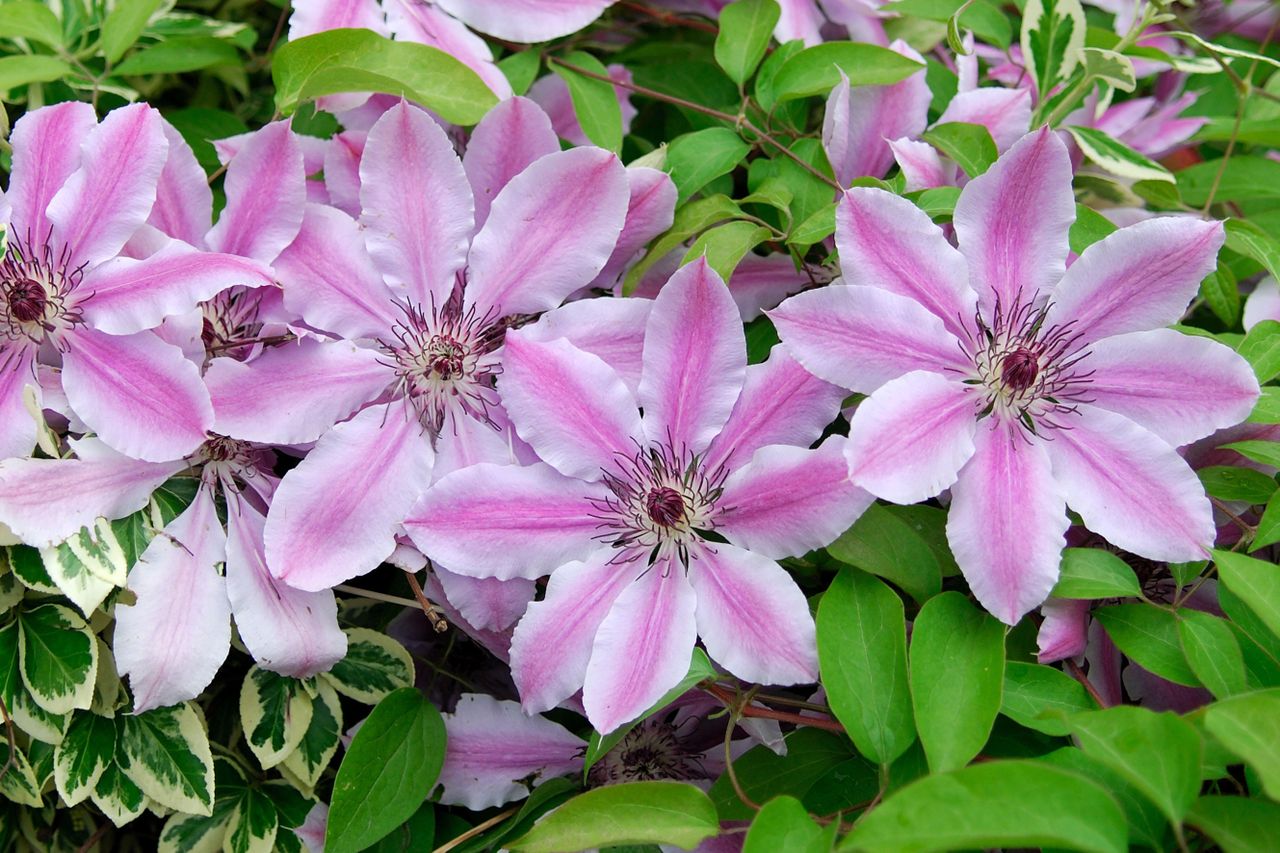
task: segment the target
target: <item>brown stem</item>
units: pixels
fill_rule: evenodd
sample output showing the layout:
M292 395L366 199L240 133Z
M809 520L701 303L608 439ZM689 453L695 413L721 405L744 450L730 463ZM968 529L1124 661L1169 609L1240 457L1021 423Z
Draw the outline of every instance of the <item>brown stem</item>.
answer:
M446 853L461 845L465 842L479 835L517 813L521 806L517 805L507 809L488 819L446 843L434 849L433 853Z
M77 853L88 853L101 839L111 827L110 821L104 821L86 841L84 844L77 848Z
M1089 680L1084 672L1078 664L1073 660L1068 658L1064 662L1071 676L1076 680L1082 684L1086 691L1094 700L1100 708L1105 708L1109 707L1103 698Z
M733 788L740 801L754 811L759 811L761 806L754 801L745 791L737 777L731 750L732 736L740 715L740 709L730 706L730 718L726 726L723 744L726 772Z
M683 17L666 10L654 9L643 4L626 0L620 0L615 5L641 13L653 19L658 23L665 26L681 26L713 34L718 34L718 28L709 22Z
M435 606L426 596L414 572L406 572L409 584L415 597L436 633L444 633L448 627L448 623Z
M750 705L744 705L739 708L737 699L729 690L715 684L701 686L703 690L715 697L741 717L751 717L792 723L798 725L808 726L838 733L845 733L845 728L838 721L816 717L810 717L799 714Z

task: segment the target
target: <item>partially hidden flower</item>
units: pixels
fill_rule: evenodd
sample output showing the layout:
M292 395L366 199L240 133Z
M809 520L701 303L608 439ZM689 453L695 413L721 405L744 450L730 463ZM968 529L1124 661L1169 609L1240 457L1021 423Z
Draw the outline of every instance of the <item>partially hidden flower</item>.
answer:
M887 500L910 504L951 489L948 541L974 594L990 612L1010 625L1044 600L1056 581L1069 504L1087 527L1128 552L1163 561L1201 560L1215 539L1212 510L1197 477L1173 449L1247 417L1260 391L1247 362L1219 343L1162 328L1179 320L1223 243L1222 224L1185 217L1155 218L1119 230L1091 246L1067 269L1067 233L1075 214L1068 152L1052 130L1030 133L962 191L953 216L959 250L921 210L905 199L871 188L854 188L839 202L837 240L846 285L796 295L770 314L786 347L815 375L868 396L852 417L847 449L854 483Z

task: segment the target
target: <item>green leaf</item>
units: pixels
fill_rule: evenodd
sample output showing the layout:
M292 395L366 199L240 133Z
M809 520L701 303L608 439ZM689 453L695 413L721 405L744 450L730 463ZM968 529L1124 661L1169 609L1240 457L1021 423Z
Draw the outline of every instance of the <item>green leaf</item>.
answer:
M1263 320L1251 328L1237 350L1240 355L1250 362L1260 383L1264 383L1280 375L1280 322L1273 320Z
M1242 304L1238 282L1230 266L1220 260L1215 270L1202 280L1199 290L1199 295L1218 318L1227 326L1235 326L1239 319L1242 308Z
M756 246L771 238L773 232L768 228L749 221L734 221L714 227L702 233L686 253L683 263L687 263L705 255L708 263L724 282L728 282L734 270L742 259Z
M1273 277L1280 278L1280 242L1273 237L1256 224L1247 220L1228 218L1224 223L1226 235L1226 248L1252 259L1264 266Z
M1251 545L1255 548L1263 548L1280 541L1280 491L1277 491L1269 500L1258 522L1255 536Z
M103 22L101 34L101 45L103 54L109 63L116 63L139 38L151 17L163 4L164 0L130 0L130 2L116 3Z
M528 48L515 52L505 57L497 63L498 67L508 79L514 94L520 96L526 93L536 78L541 66L541 53L537 49Z
M412 658L402 645L384 634L365 628L351 628L344 630L348 638L347 655L323 675L339 693L365 704L375 704L392 691L413 684L414 669Z
M682 135L672 141L667 150L667 167L682 202L701 189L713 179L732 171L751 149L733 130L717 127Z
M40 55L17 55L0 57L0 92L33 83L50 82L74 75L74 69L66 62L55 57Z
M1200 682L1187 662L1178 635L1177 618L1172 612L1144 603L1130 603L1100 608L1094 611L1094 617L1100 621L1115 644L1123 653L1156 675L1185 686L1200 687Z
M656 263L672 252L680 249L688 239L716 223L742 216L742 211L736 202L721 194L687 202L676 211L671 228L662 236L653 242L645 256L631 267L624 280L623 295L630 295L634 293L644 275Z
M63 40L61 23L47 4L33 0L11 0L0 5L0 38L22 38L38 42L54 48L61 47Z
M316 694L311 700L311 713L309 724L296 748L284 760L283 767L299 781L307 791L313 789L336 753L340 740L343 718L339 696L326 679L317 679L315 683Z
M1268 797L1274 800L1280 799L1280 688L1231 697L1209 706L1205 712L1204 721L1209 732L1256 772Z
M1156 804L1171 822L1178 823L1196 798L1200 787L1201 754L1202 748L1199 734L1194 727L1171 712L1156 713L1143 708L1120 706L1077 715L1071 719L1071 726L1082 750L1088 755L1112 768Z
M864 573L849 569L841 571L823 596L817 613L817 639L821 674L832 709L861 753L879 764L891 763L916 740L908 685L904 609L900 597L880 581Z
M616 152L621 150L623 134L621 109L612 83L586 76L573 69L579 69L606 78L610 77L608 70L596 57L582 51L574 51L563 60L569 67L557 60L549 63L552 71L564 80L567 86L578 122L589 140L600 147Z
M112 719L87 712L80 712L75 715L62 741L56 746L54 754L55 783L59 794L68 806L75 805L89 796L103 772L114 760L116 745L116 725Z
M0 736L0 766L5 767L6 771L0 778L0 796L20 805L40 808L42 804L40 792L41 785L26 755L19 749L11 749L9 741Z
M1136 87L1136 75L1132 60L1126 56L1111 50L1086 46L1080 53L1086 80L1099 80L1116 89L1126 92L1133 92Z
M217 65L243 65L243 59L234 46L227 41L205 37L187 37L163 41L136 52L114 69L114 73L124 76L179 73L193 71Z
M1212 198L1218 202L1280 198L1280 163L1263 157L1236 155L1225 161L1214 159L1180 170L1176 176L1181 197L1190 206L1201 207Z
M1001 713L1023 726L1054 736L1068 735L1071 730L1066 718L1075 712L1093 710L1098 707L1082 684L1058 669L1043 665L1009 661L1005 664L1005 674L1002 697Z
M870 44L842 41L833 41L807 48L797 53L784 63L772 81L772 93L777 102L784 102L791 99L821 95L825 97L839 81L842 69L853 86L894 84L924 69L920 63L886 48Z
M1166 837L1168 833L1168 823L1160 809L1124 777L1109 766L1074 747L1062 747L1037 759L1089 779L1113 796L1127 819L1130 848L1140 845L1158 850L1166 850Z
M1263 800L1232 796L1202 796L1195 803L1187 816L1187 822L1213 839L1225 853L1273 853L1275 839L1280 837L1280 805Z
M90 571L74 552L67 542L51 548L41 549L40 555L49 576L60 590L80 611L88 619L117 586Z
M1280 462L1280 443L1271 441L1257 440L1247 440L1221 445L1221 448L1233 450L1252 460L1275 468Z
M1056 597L1072 599L1096 599L1137 597L1141 595L1141 588L1133 569L1119 557L1109 551L1093 548L1068 548L1063 551L1059 580L1051 594Z
M1083 253L1085 249L1117 230L1117 226L1104 216L1088 206L1077 204L1076 208L1077 216L1071 227L1069 234L1070 249L1078 254Z
M755 802L764 802L776 796L789 795L801 800L811 811L821 808L824 813L870 799L879 789L879 770L858 755L845 737L815 728L800 728L785 736L786 755L777 755L766 744L752 748L734 762L735 776L744 793ZM721 820L750 820L755 812L740 799L732 780L726 771L712 786L710 794ZM833 795L844 802L831 803Z
M756 102L766 111L771 111L776 107L775 81L783 66L793 57L805 49L803 42L797 38L781 45L766 57L761 65L754 84Z
M123 733L119 735L123 750L117 750L117 759L130 780L152 800L173 809L194 814L210 815L212 809L214 790L214 768L208 737L202 720L191 702L123 717Z
M452 124L474 125L498 100L477 74L461 62L441 50L409 41L392 41L367 30L355 29L335 29L291 41L276 51L272 63L272 74L276 89L276 107L284 114L292 113L302 101L328 94L357 91L370 91L403 96L432 110Z
M1096 128L1069 125L1065 128L1072 136L1088 159L1109 173L1125 179L1154 181L1175 182L1173 175L1165 168L1144 155Z
M1200 469L1196 472L1208 495L1227 501L1244 501L1250 504L1266 504L1277 490L1277 484L1274 478L1254 469L1225 466L1209 466Z
M312 716L312 702L299 681L262 669L255 665L249 671L242 685L239 704L242 725L248 746L265 770L283 761L296 749L307 732Z
M994 163L998 156L997 147L987 128L981 125L956 122L949 122L932 127L924 133L923 139L936 147L953 160L972 178L982 174Z
M1044 99L1055 86L1067 79L1081 59L1081 51L1085 44L1086 21L1079 0L1027 0L1023 13L1020 40L1023 58L1029 75L1036 85L1036 90Z
M1121 853L1127 849L1125 819L1112 796L1084 777L1041 763L1030 761L1001 761L979 764L946 773L931 775L911 784L892 795L862 819L839 849L907 853L975 848L1048 847L1104 853Z
M125 825L139 816L145 809L148 801L146 796L134 781L126 775L120 764L121 753L118 748L116 758L103 771L94 787L91 800L117 827ZM116 717L117 731L117 742L121 737L121 728L125 717Z
M334 784L324 847L333 853L361 850L386 835L416 811L435 783L444 760L446 733L439 712L415 688L405 687L390 693L379 702L357 732L339 767Z
M1242 651L1230 624L1217 616L1196 610L1184 609L1179 612L1178 633L1188 663L1201 682L1219 699L1246 691L1246 672Z
M613 785L589 791L570 800L540 820L526 835L507 844L510 849L527 853L551 853L617 845L663 843L690 849L703 840L721 832L715 808L704 792L689 784L667 781L651 781Z
M277 849L275 845L279 823L277 810L271 799L262 791L256 788L248 788L239 800L229 819L224 847L236 853L270 853Z
M746 82L764 57L775 26L780 16L780 10L776 0L739 0L723 8L719 18L719 30L714 45L715 60L733 81L741 85Z
M95 637L84 621L70 609L56 604L46 604L23 612L20 617L19 656L23 682L39 706L53 714L64 714L74 709L87 709L91 702L98 661Z
M826 853L830 848L830 842L826 839L824 830L813 821L803 804L794 797L782 796L769 801L758 813L751 824L743 845L742 853L776 853L780 851L793 851L797 853Z
M1253 613L1257 615L1272 633L1280 638L1280 568L1274 564L1225 550L1214 550L1214 557L1222 584L1244 602Z
M1247 421L1253 423L1273 424L1280 423L1280 388L1270 386L1262 388L1260 396Z
M49 576L38 551L26 545L17 545L5 548L8 564L14 575L22 585L37 592L55 595L61 592Z
M984 41L990 42L1002 48L1008 48L1012 38L1012 28L1007 18L996 5L985 0L973 0L969 3L962 0L898 0L882 6L882 10L925 20L949 24L954 18L956 26L971 30Z
M919 736L933 773L959 768L979 753L987 741L1000 707L1005 664L1004 629L998 621L976 608L960 592L948 591L925 602L913 624L910 648L910 673L912 701Z
M871 504L853 526L827 547L827 551L835 560L892 581L921 603L941 591L942 576L938 561L930 545L911 524L883 504Z

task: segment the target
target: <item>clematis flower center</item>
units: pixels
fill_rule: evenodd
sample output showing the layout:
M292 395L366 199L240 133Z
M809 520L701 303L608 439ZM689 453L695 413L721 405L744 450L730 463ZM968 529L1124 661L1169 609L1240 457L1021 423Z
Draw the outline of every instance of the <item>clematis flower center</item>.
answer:
M690 547L714 531L716 515L724 508L719 505L727 472L722 468L708 471L697 455L678 452L668 444L640 449L633 457L621 457L612 469L605 469L603 480L610 490L609 498L593 501L593 516L599 520L600 533L595 537L618 549L617 562L630 562L643 557L651 563L676 558L686 567L697 551Z
M593 786L639 781L688 780L705 776L705 770L698 765L697 758L681 741L672 723L652 718L630 730L617 746L601 757L590 769L590 781Z
M43 317L48 301L43 288L39 283L31 279L23 279L11 284L6 295L9 311L12 317L21 323L31 323Z
M225 356L241 359L248 357L263 327L259 317L263 292L256 289L236 286L223 291L201 304L202 318L202 342L210 355Z
M1001 369L1001 381L1009 388L1016 393L1023 392L1032 386L1036 379L1039 372L1038 357L1029 347L1019 346L1012 352L1003 357Z
M210 432L205 441L189 459L193 465L203 465L202 476L208 481L219 480L230 484L233 478L243 481L257 477L260 471L270 469L271 453L250 442L231 438Z
M81 322L79 313L68 306L68 295L80 282L83 271L69 267L66 257L56 257L49 246L34 248L15 235L10 235L6 252L0 262L0 332L12 339L27 339L36 343L61 328Z

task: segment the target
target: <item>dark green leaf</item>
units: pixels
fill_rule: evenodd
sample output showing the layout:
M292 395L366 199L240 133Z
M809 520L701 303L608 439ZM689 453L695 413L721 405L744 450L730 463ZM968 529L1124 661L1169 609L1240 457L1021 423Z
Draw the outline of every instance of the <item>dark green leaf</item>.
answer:
M1079 599L1095 599L1137 597L1141 594L1140 584L1132 568L1115 554L1101 549L1091 548L1068 548L1063 551L1059 581L1051 594L1060 598Z
M1187 816L1187 821L1214 840L1227 853L1272 853L1276 837L1280 839L1280 804L1263 800L1232 796L1203 796L1198 799Z
M667 165L672 179L678 189L680 201L687 199L716 177L731 172L746 155L751 147L734 132L726 128L710 128L678 137L669 144L667 155Z
M891 509L880 504L872 504L851 528L828 546L827 551L835 559L891 581L921 603L941 590L941 572L934 550L915 528Z
M1216 550L1214 554L1222 584L1239 598L1263 621L1273 634L1280 638L1280 568L1274 564L1224 550Z
M715 808L706 794L692 785L677 782L653 781L627 783L599 788L577 796L543 818L524 836L506 844L510 849L530 853L553 853L614 845L664 843L690 849L706 838L719 833L720 827Z
M1184 655L1178 635L1177 618L1172 612L1144 603L1130 603L1100 608L1094 611L1094 615L1103 625L1118 648L1137 663L1159 676L1186 686L1201 686Z
M1197 473L1208 495L1224 500L1233 501L1244 501L1250 504L1266 504L1278 488L1275 479L1257 470L1230 466L1210 466L1198 470Z
M1209 706L1204 717L1206 727L1213 736L1252 768L1257 774L1268 797L1274 800L1280 799L1280 690L1273 689L1231 697Z
M243 61L237 49L226 41L205 37L179 38L161 42L136 52L114 69L116 74L123 76L188 72L216 65L240 65Z
M956 122L949 122L932 127L923 135L924 140L935 146L954 161L972 178L984 173L997 159L998 153L995 143L986 127L981 125Z
M1246 672L1241 648L1229 623L1215 615L1185 608L1179 614L1178 630L1181 643L1189 665L1202 683L1219 699L1246 691Z
M842 69L853 86L895 84L924 68L920 63L889 49L870 44L839 41L832 41L802 50L787 60L772 81L772 93L778 102L817 95L826 96L839 81Z
M824 830L811 819L807 810L799 800L789 796L783 796L774 799L765 804L752 822L743 845L743 853L775 853L782 851L801 853L824 853L831 848L824 836Z

